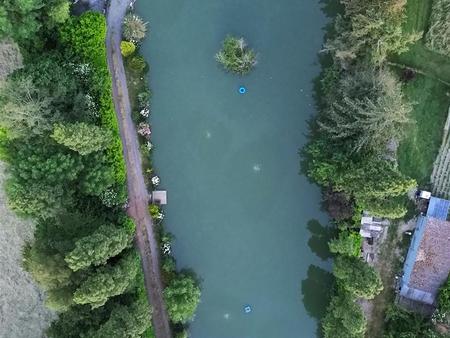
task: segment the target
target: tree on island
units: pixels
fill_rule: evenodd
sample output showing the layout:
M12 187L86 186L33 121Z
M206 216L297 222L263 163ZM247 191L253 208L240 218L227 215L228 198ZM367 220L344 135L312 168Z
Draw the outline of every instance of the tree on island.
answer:
M227 36L223 42L223 46L222 50L217 53L215 57L218 62L223 65L226 70L242 75L249 73L252 69L257 63L256 57L256 53L251 49L249 49L247 44L243 37L239 38L231 36Z

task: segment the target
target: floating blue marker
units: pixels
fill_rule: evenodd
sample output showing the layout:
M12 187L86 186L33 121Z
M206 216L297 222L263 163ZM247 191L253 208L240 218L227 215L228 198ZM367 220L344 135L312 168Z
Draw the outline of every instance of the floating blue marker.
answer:
M241 94L245 94L246 92L247 91L245 86L240 86L239 89L239 93Z
M249 305L245 305L244 308L244 312L247 314L251 312L252 310L251 306Z

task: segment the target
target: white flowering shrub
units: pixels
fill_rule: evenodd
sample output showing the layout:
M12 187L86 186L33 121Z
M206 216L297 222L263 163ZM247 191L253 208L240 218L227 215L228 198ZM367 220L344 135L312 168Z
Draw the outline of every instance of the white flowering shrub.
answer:
M148 123L142 122L138 124L138 134L144 137L149 137L151 135L151 131L150 126Z
M150 112L149 108L145 108L140 111L140 115L146 118L149 116Z
M151 181L154 186L158 186L160 182L160 178L157 176L153 176L151 179Z

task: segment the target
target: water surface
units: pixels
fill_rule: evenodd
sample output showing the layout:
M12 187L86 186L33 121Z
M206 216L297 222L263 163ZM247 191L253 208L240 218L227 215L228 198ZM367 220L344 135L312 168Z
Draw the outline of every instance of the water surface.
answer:
M319 300L327 283L301 282L309 277L321 279L321 272L310 266L329 267L329 262L313 253L308 244L311 237L306 225L312 218L326 223L325 215L320 211L320 191L299 174L298 149L304 144L308 118L313 114L312 81L319 71L316 54L322 43L325 20L318 1L308 0L159 0L137 1L137 11L149 23L150 35L141 49L150 64L150 81L153 93L151 118L155 148L154 165L162 180L162 187L168 190L168 205L166 209L166 226L176 237L173 250L179 266L193 268L202 279L202 300L191 328L192 338L271 338L316 337L316 323L313 313L323 313L315 307L324 305ZM244 36L259 55L259 63L253 74L242 78L226 73L216 65L214 56L227 33ZM243 84L248 88L247 94L239 96L238 87ZM246 303L252 306L252 313L244 314L243 307Z

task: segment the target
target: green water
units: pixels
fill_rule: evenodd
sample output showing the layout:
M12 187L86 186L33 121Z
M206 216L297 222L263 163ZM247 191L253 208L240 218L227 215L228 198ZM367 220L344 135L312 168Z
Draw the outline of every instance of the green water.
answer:
M312 218L326 224L326 217L320 210L320 191L299 174L298 149L304 144L308 118L313 114L312 81L319 71L317 52L321 47L326 19L320 9L320 2L311 0L184 0L139 0L136 11L149 23L150 34L141 51L150 63L150 81L153 93L151 118L155 148L154 165L162 180L161 186L168 191L168 205L165 209L167 229L175 235L173 250L179 266L193 268L202 280L202 301L191 327L191 337L196 338L271 338L316 337L317 317L322 314L328 289L328 273L320 268L329 269L330 264L318 227L307 225ZM243 35L259 54L259 64L252 74L243 78L225 73L215 64L214 55L227 33ZM242 84L248 88L247 95L238 95L238 87ZM246 315L242 307L249 303L254 311Z

